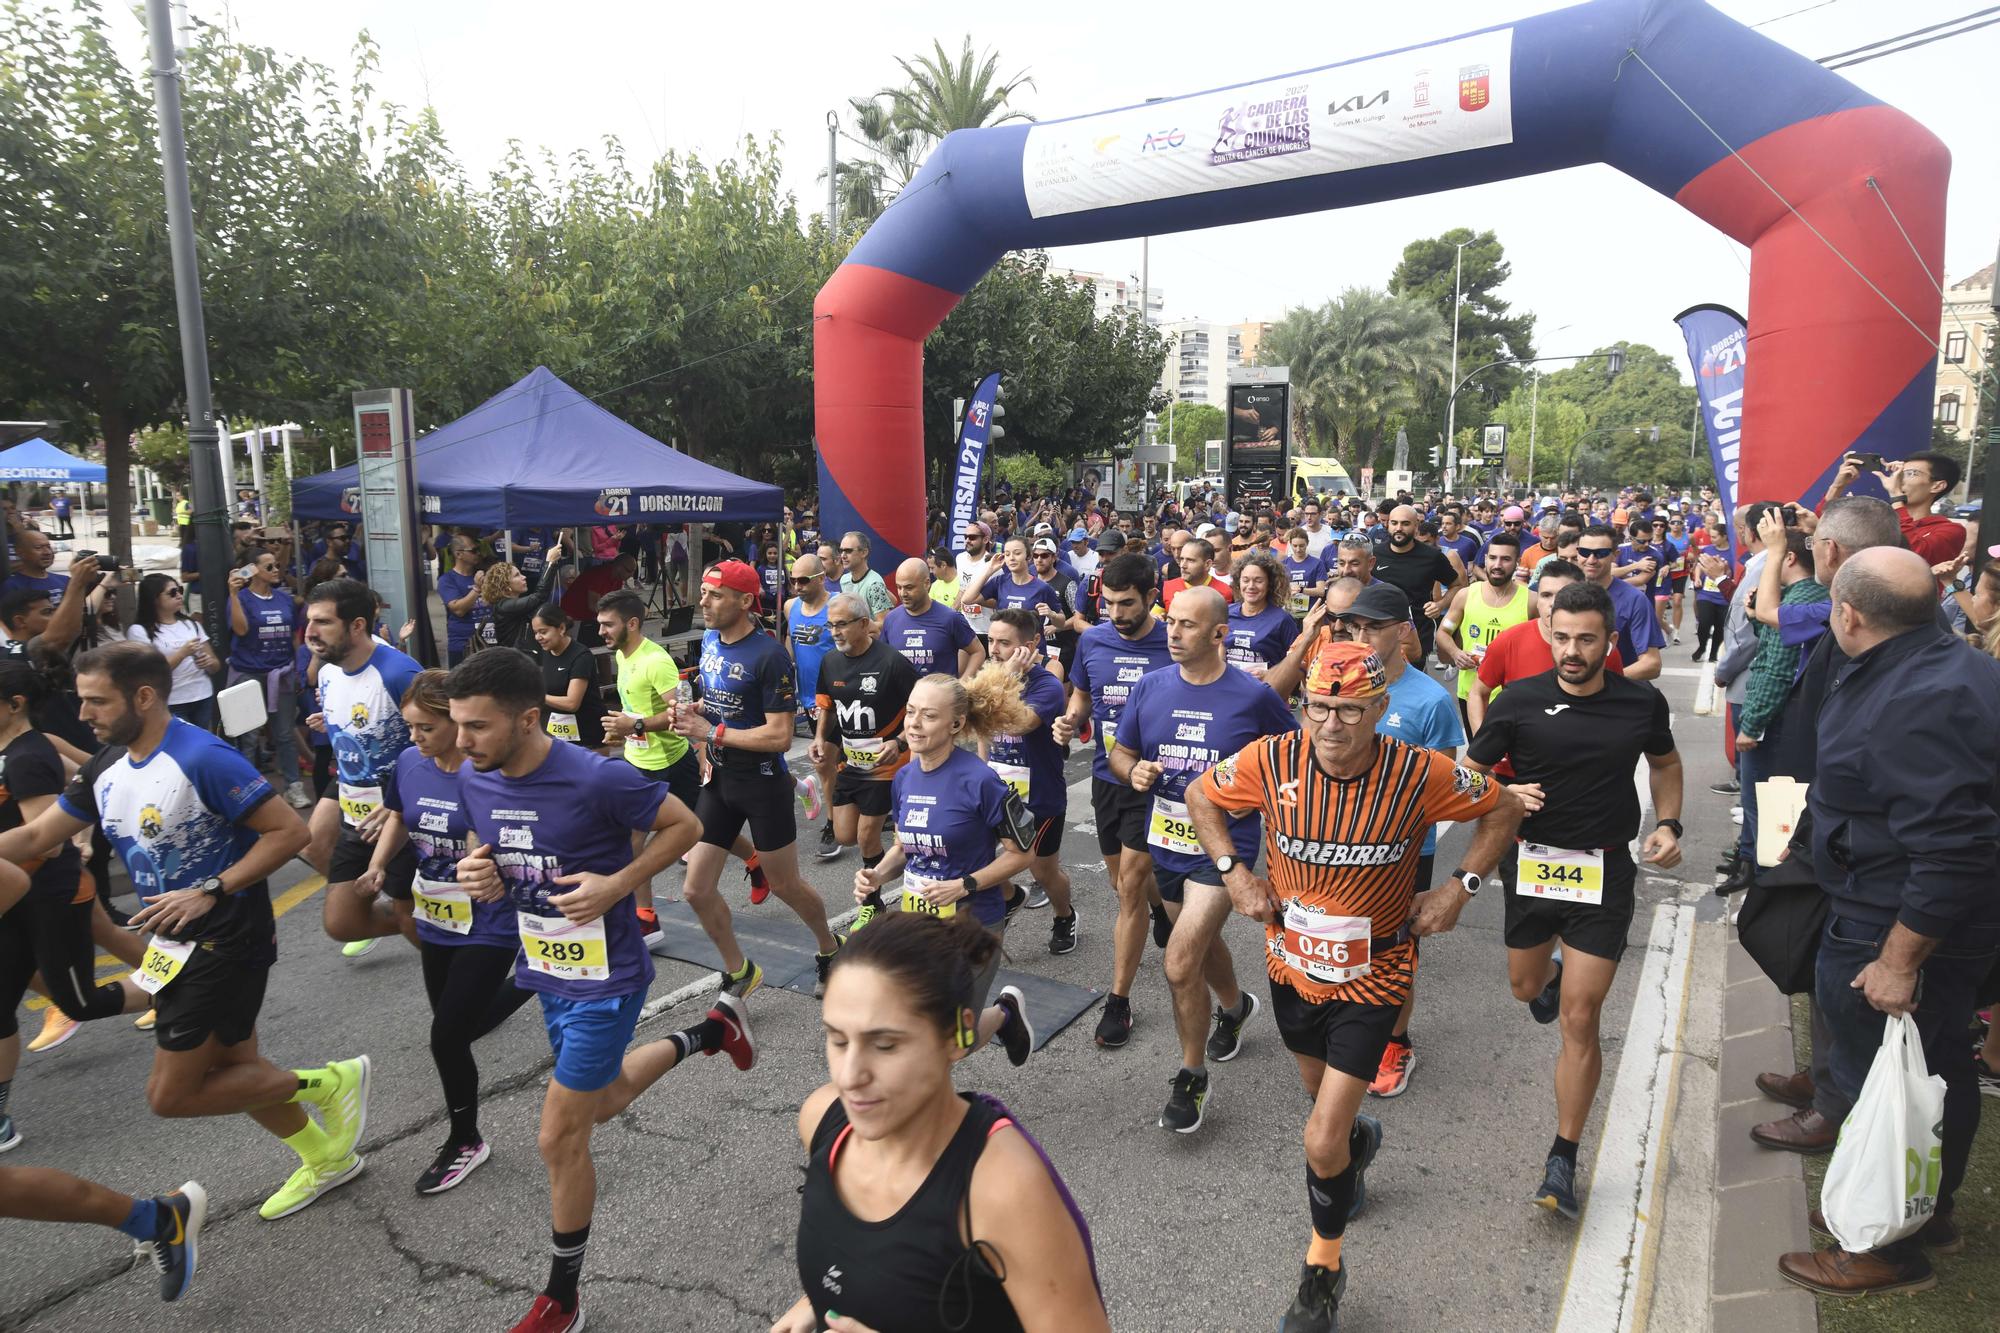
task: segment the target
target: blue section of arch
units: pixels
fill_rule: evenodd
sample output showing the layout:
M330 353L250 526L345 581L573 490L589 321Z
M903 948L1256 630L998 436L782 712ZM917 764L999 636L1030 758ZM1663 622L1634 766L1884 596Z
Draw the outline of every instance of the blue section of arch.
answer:
M1636 49L1653 69L1697 105L1728 144L1743 145L1803 120L1876 102L1851 84L1695 0L1597 0L1502 26L1513 28L1513 141L1506 145L1402 163L1037 219L1029 215L1021 169L1029 127L1012 125L957 132L945 138L900 198L858 243L847 262L871 265L962 295L1007 250L1162 234L1406 197L1602 161L1671 197L1728 151L1628 55ZM1155 105L1165 121L1172 118L1174 98Z

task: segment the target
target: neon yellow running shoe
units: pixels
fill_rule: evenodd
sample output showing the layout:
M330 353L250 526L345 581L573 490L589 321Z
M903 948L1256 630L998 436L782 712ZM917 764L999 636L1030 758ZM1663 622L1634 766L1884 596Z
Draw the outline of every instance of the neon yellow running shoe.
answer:
M350 1154L343 1159L337 1158L327 1163L305 1163L295 1170L284 1186L260 1205L260 1216L266 1220L275 1220L303 1210L329 1191L346 1184L359 1176L365 1168L365 1158Z
M380 940L376 936L367 939L349 942L343 945L341 951L344 957L350 959L357 959L366 955L374 949Z
M332 1062L326 1067L338 1082L319 1103L322 1125L329 1141L328 1160L340 1161L350 1157L366 1129L372 1072L370 1057L363 1055L354 1059Z

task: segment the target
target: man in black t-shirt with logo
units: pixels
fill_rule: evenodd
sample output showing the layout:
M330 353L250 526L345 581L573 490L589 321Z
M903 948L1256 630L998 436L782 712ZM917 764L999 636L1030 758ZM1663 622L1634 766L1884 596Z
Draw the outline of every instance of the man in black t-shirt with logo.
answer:
M1602 1071L1597 1019L1623 953L1635 910L1637 873L1628 845L1639 834L1640 806L1632 774L1642 753L1650 767L1652 801L1659 823L1645 838L1644 860L1665 870L1679 863L1683 772L1670 729L1667 701L1658 691L1603 670L1616 639L1615 614L1608 592L1584 581L1557 592L1550 614L1550 643L1557 669L1510 685L1491 702L1483 726L1467 748L1466 767L1487 771L1505 757L1516 771L1513 789L1528 806L1512 871L1502 864L1510 985L1539 1023L1563 1019L1556 1077L1558 1128L1534 1202L1574 1220L1580 1211L1575 1185L1577 1149Z
M1401 588L1419 614L1416 620L1420 651L1416 663L1421 669L1424 658L1431 652L1436 622L1448 607L1455 590L1467 583L1467 575L1438 547L1418 540L1419 513L1413 506L1401 505L1392 508L1385 523L1386 539L1375 541L1373 578Z
M905 706L919 676L909 660L878 637L866 602L854 593L842 593L830 599L827 623L837 649L821 657L814 692L820 710L815 735L808 755L816 766L839 766L830 793L831 823L838 846L858 846L864 868L872 868L884 855L881 834L891 806L890 781L909 756L901 736Z

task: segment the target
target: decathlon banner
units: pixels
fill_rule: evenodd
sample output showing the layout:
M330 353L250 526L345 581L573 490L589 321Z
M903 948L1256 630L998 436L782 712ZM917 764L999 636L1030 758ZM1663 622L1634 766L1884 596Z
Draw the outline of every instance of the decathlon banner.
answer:
M1675 318L1682 331L1694 373L1701 411L1724 513L1732 564L1738 555L1735 527L1746 357L1747 332L1743 317L1720 305L1700 305L1683 312Z
M984 377L967 405L959 429L955 459L955 474L949 539L950 549L956 554L965 550L964 530L978 517L978 493L992 426L992 415L1000 380L999 372Z

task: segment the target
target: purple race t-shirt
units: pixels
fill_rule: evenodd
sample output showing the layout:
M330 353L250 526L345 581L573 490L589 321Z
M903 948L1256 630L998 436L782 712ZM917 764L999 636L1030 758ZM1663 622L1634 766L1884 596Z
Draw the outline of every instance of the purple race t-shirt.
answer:
M645 991L655 975L652 959L645 947L632 898L621 899L597 924L569 930L548 898L570 892L576 886L553 883L559 877L584 872L612 875L632 862L631 832L650 830L668 791L630 764L563 743L551 743L547 757L535 771L519 779L468 768L459 781L464 814L478 842L490 846L516 913L545 923L555 945L538 968L524 953L517 961L516 984L523 988L578 999L595 999ZM535 923L523 920L523 944ZM603 976L573 974L600 971Z
M1116 784L1106 754L1115 737L1131 688L1147 674L1172 665L1165 624L1156 618L1150 632L1138 640L1125 639L1109 621L1086 630L1080 637L1070 673L1071 684L1091 697L1096 746L1092 768L1093 776Z
M897 836L906 856L906 870L931 881L956 881L990 864L995 858L1010 790L998 774L970 750L953 748L939 768L926 773L915 758L898 771L891 784ZM996 884L973 894L968 905L983 925L992 926L1002 921L1006 910L1001 886Z
M959 652L975 642L975 634L962 612L933 601L923 614L913 614L900 605L890 610L885 617L882 638L892 649L906 658L920 675L936 672L958 675Z
M384 783L384 804L402 818L417 862L416 876L432 885L456 886L456 864L467 849L468 823L463 809L461 778L471 771L468 763L447 773L411 745L399 753L388 781ZM472 901L469 931L460 933L434 923L420 910L416 915L416 927L422 940L447 947L472 944L516 948L520 944L515 910L511 901L487 902ZM417 892L426 892L427 885L419 882Z
M1235 667L1226 665L1222 677L1203 685L1188 684L1178 666L1143 677L1132 689L1118 734L1118 744L1136 751L1142 759L1161 763L1163 771L1146 796L1154 802L1154 812L1185 802L1186 787L1197 777L1258 738L1297 730L1297 725L1284 701L1267 685ZM1205 853L1171 850L1148 837L1156 865L1179 874L1213 869ZM1251 815L1231 820L1230 833L1237 854L1247 862L1255 860L1261 832L1261 816Z

